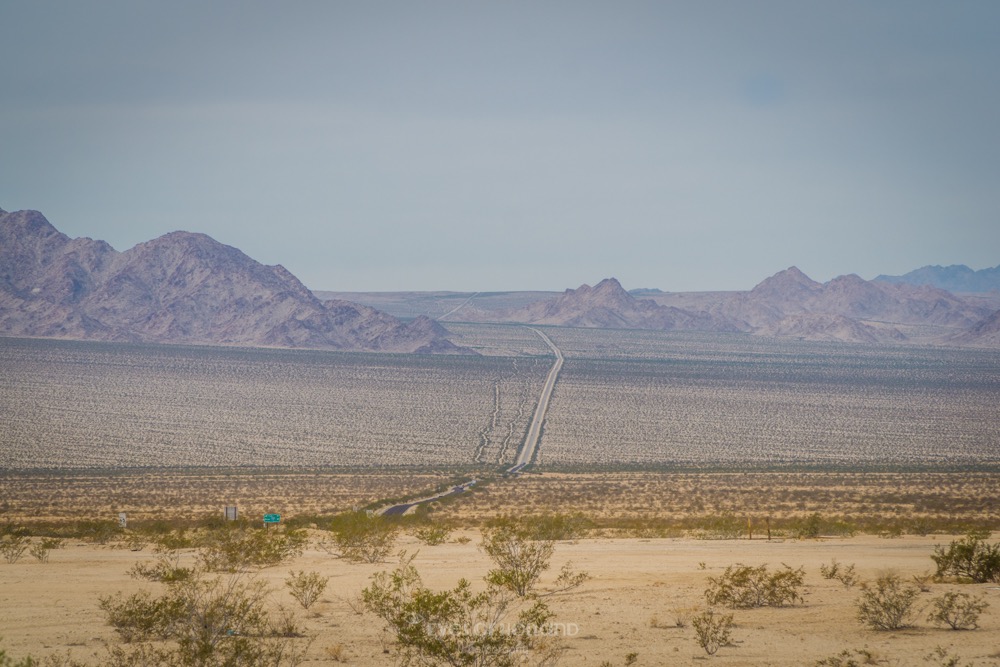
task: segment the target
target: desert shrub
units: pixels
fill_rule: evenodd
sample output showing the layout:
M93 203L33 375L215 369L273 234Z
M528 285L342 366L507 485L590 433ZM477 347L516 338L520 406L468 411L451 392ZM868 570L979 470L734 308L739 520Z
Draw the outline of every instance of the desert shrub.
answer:
M316 572L306 573L302 570L297 573L290 571L285 583L291 594L300 604L307 611L319 598L328 585L329 577L324 577Z
M781 607L802 600L798 590L803 585L804 573L803 568L793 569L785 564L780 570L769 572L766 565L755 567L739 564L725 568L725 572L718 577L708 577L709 585L705 592L706 599L710 605L722 605L732 608Z
M567 561L562 567L559 575L554 582L552 587L540 595L546 596L569 591L579 587L591 578L590 573L583 571L575 571L571 561Z
M924 656L924 661L942 667L975 667L972 662L966 663L962 665L960 656L952 655L949 650L938 645L932 652Z
M174 583L188 580L194 577L196 573L194 568L180 566L180 554L176 552L170 552L160 553L152 563L138 563L129 570L129 574L133 578L165 583Z
M575 540L585 536L595 525L592 520L580 513L568 514L557 513L533 517L523 523L530 524L530 531L533 539L544 541L562 541Z
M56 538L42 538L41 540L32 544L28 552L39 562L44 563L48 562L50 551L62 548L64 540Z
M702 518L694 535L697 539L720 539L720 540L740 538L746 534L747 525L745 520L728 513Z
M530 606L517 608L518 598L505 588L490 584L484 592L474 593L469 582L463 579L451 590L433 591L423 586L419 573L411 564L412 558L404 561L394 571L375 574L371 585L363 590L362 596L366 609L385 621L394 639L402 664L435 665L453 665L509 667L524 664L525 652L539 649L551 615L544 603L536 600Z
M936 564L938 577L952 576L970 580L975 583L1000 582L1000 543L992 545L986 542L987 533L973 531L960 540L953 541L947 546L937 546L931 558Z
M203 536L198 543L198 556L203 568L210 572L222 572L231 573L276 565L289 558L301 554L305 547L306 537L303 531L237 527L214 530Z
M275 667L300 664L303 652L290 644L287 622L283 618L275 622L267 610L268 591L262 582L244 579L244 574L232 576L208 579L198 576L168 585L165 593L157 597L145 590L126 596L120 593L100 599L100 606L110 624L126 642L163 641L165 645L140 644L132 649L114 648L105 663L119 667L150 665L164 665L181 667L237 665L248 667Z
M877 578L874 585L862 584L862 593L856 603L858 619L870 628L876 630L893 630L905 627L913 612L913 606L920 591L912 585L906 584L895 574L886 574Z
M372 563L381 562L392 550L398 534L398 525L384 517L361 511L338 515L331 524L332 540L341 556L350 561Z
M980 615L989 605L980 597L973 597L965 593L948 592L932 601L928 620L937 625L948 625L954 630L971 630L978 628L978 619Z
M877 657L870 650L864 649L858 649L853 651L849 650L845 650L836 655L815 662L815 667L861 667L864 665L871 665L879 663Z
M97 520L92 521L79 521L76 528L76 533L82 538L90 542L102 545L106 545L121 536L123 530L117 521L109 520L105 521Z
M855 571L855 564L844 566L833 559L829 565L824 564L820 566L820 571L823 578L830 580L836 580L842 583L846 588L850 588L858 582L858 577Z
M482 530L481 548L497 566L487 574L487 579L491 584L505 588L522 597L527 596L535 586L542 573L549 568L551 558L554 552L554 541L546 539L538 539L536 531L530 525L508 518L503 518L494 521Z
M731 640L731 631L733 624L733 616L716 614L713 609L708 609L699 615L692 618L691 623L695 631L695 637L698 645L704 649L708 655L714 655L720 647L727 645Z
M445 543L451 535L451 528L443 523L429 523L415 527L413 531L413 535L424 544L431 546L436 546Z
M816 538L822 535L841 536L851 536L857 532L857 527L851 523L842 519L832 518L824 518L819 512L814 512L807 517L794 521L790 526L790 531L793 536L799 539L809 539Z
M13 564L17 562L30 547L30 543L28 537L22 534L11 533L0 538L0 555L9 564Z

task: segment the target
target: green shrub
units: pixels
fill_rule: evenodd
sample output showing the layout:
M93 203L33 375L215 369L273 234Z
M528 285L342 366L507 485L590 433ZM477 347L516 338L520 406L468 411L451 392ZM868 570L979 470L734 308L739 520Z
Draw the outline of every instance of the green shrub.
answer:
M4 535L0 540L0 555L9 564L13 564L17 562L30 547L29 539L24 534L12 534Z
M699 646L703 648L708 655L714 655L720 647L728 645L731 640L731 631L733 624L733 615L717 615L711 608L701 614L692 618L691 624L695 631L696 640Z
M870 628L876 630L894 630L905 627L913 612L913 606L920 592L916 587L903 583L899 576L894 574L887 574L879 577L873 586L862 584L863 592L856 603L858 619Z
M774 572L769 572L766 565L755 567L739 564L728 567L720 577L708 577L709 585L705 592L706 599L710 605L722 605L732 608L780 607L803 600L798 591L803 584L804 574L803 568L793 569L786 565Z
M342 557L353 562L361 562L374 563L383 561L393 549L399 530L399 526L388 518L363 511L344 513L334 518L330 526L333 542Z
M317 601L328 585L329 577L324 577L316 572L306 573L302 570L297 573L290 571L285 583L291 594L306 611Z
M973 597L965 593L948 592L932 601L928 620L938 625L948 625L954 630L971 630L978 628L978 619L980 615L989 605L980 597Z
M937 577L953 576L963 579L967 579L975 583L1000 582L1000 543L991 545L985 541L986 533L973 531L960 540L951 542L948 546L937 546L931 558L937 564Z
M858 577L856 573L854 564L843 566L833 558L830 565L821 565L820 568L821 575L826 579L840 581L846 588L850 588L858 582Z
M168 585L165 594L158 596L142 591L126 596L120 593L99 600L109 622L126 642L163 641L165 645L141 644L132 649L112 648L105 663L117 667L137 667L149 665L166 665L172 667L232 666L249 667L275 667L300 664L304 654L289 642L289 621L283 617L273 622L268 612L268 591L262 582L243 580L244 575L232 575L224 578L205 579L200 576Z
M463 579L451 590L433 591L423 586L419 573L411 564L412 559L403 561L393 572L380 572L362 593L365 608L383 620L394 638L403 665L466 665L472 667L512 667L523 664L525 652L538 649L552 614L543 603L536 600L531 606L519 608L514 605L517 599L506 589L491 585L484 592L474 593L469 582Z
M56 538L42 538L41 540L32 544L28 552L40 563L47 563L49 559L49 555L52 550L63 548L63 540Z
M429 523L416 527L413 531L414 536L425 545L432 546L436 546L445 543L451 535L451 528L445 524L439 523Z
M305 547L306 537L304 531L258 528L228 527L208 532L198 541L198 556L204 569L210 572L219 572L232 573L276 565L287 559L301 554Z
M481 548L497 566L487 574L487 579L491 584L508 589L522 597L527 596L535 586L542 573L549 568L551 558L554 552L554 540L538 539L538 533L531 525L508 518L504 518L493 522L482 530Z

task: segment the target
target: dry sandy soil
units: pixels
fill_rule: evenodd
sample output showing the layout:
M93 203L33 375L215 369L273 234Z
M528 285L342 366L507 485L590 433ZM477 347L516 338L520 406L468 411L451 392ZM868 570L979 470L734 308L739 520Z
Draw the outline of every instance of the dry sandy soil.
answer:
M857 565L858 573L867 581L890 569L907 578L933 570L930 553L951 538L909 536L893 539L864 536L855 538L795 541L594 538L559 544L543 585L551 582L567 559L594 577L580 589L547 598L557 623L566 624L564 665L625 664L626 655L635 651L638 665L812 665L845 649L869 649L881 665L909 666L942 665L924 658L939 646L962 658L960 665L1000 665L1000 585L935 584L918 599L921 609L944 591L959 590L983 596L990 602L976 631L958 632L934 627L919 613L912 628L894 632L869 632L855 618L854 603L860 592L821 578L819 566L832 560ZM107 645L119 641L99 611L98 596L157 585L131 580L126 572L135 562L153 559L149 550L137 553L69 541L46 565L27 557L12 565L0 562L0 624L4 646L13 657L67 652L98 665ZM317 571L332 577L325 596L301 621L314 639L306 665L338 664L332 656L338 651L349 666L393 665L393 656L384 652L379 619L355 613L351 604L374 573L392 566L349 564L313 546L293 562L258 574L272 585L274 602L295 606L282 583L290 568ZM734 642L710 658L696 644L691 626L676 628L674 620L704 606L705 579L735 563L803 566L806 572L805 603L788 608L735 611ZM427 547L406 536L398 547L420 552L414 561L429 588L453 587L462 576L480 582L490 563L477 548L478 532L465 531L471 542Z

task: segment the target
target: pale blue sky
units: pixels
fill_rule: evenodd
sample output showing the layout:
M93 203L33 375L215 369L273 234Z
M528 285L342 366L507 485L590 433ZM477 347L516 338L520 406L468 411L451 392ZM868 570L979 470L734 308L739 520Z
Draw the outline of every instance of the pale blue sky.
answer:
M744 289L793 263L819 281L852 271L868 278L934 264L964 263L980 269L1000 261L1000 2L843 1L531 2L193 2L0 0L0 208L38 208L66 234L104 239L120 250L175 229L205 232L267 264L282 263L312 288L338 290L461 290L562 289L616 275L627 288Z

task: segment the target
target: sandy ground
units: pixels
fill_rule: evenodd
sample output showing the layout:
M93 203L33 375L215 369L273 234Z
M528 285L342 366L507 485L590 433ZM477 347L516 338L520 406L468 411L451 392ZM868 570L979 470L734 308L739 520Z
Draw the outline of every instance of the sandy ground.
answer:
M924 658L937 647L945 647L965 665L1000 665L1000 585L935 584L917 602L920 608L945 591L958 590L984 596L991 605L980 618L980 629L963 633L935 627L925 620L926 611L918 615L912 628L894 632L866 631L855 618L854 603L860 592L821 578L819 567L832 559L857 566L858 574L869 580L890 569L908 578L933 571L932 550L950 537L863 538L799 541L705 541L689 539L589 539L559 544L543 585L552 581L565 560L594 577L578 590L547 598L557 623L566 624L565 653L560 665L623 665L627 654L637 653L636 665L812 665L845 649L869 649L882 664L905 666L942 665ZM42 565L27 556L16 564L0 563L0 643L13 657L67 652L98 665L106 645L119 641L98 608L98 596L157 585L131 580L126 572L135 562L153 559L151 554L70 542L64 549L52 552L50 562ZM296 606L282 584L290 569L316 571L331 577L326 594L310 612L300 614L304 628L314 637L307 665L339 664L332 655L353 666L393 665L378 618L355 613L351 603L375 572L391 568L391 564L361 565L344 562L314 547L293 562L258 574L272 585L275 603ZM675 627L676 617L704 607L705 579L736 563L804 566L806 573L805 602L790 608L735 611L734 642L709 658L696 643L692 627ZM478 583L490 564L477 547L478 533L466 532L471 541L426 547L409 537L401 539L398 548L420 551L414 562L431 588L453 587L462 576Z

